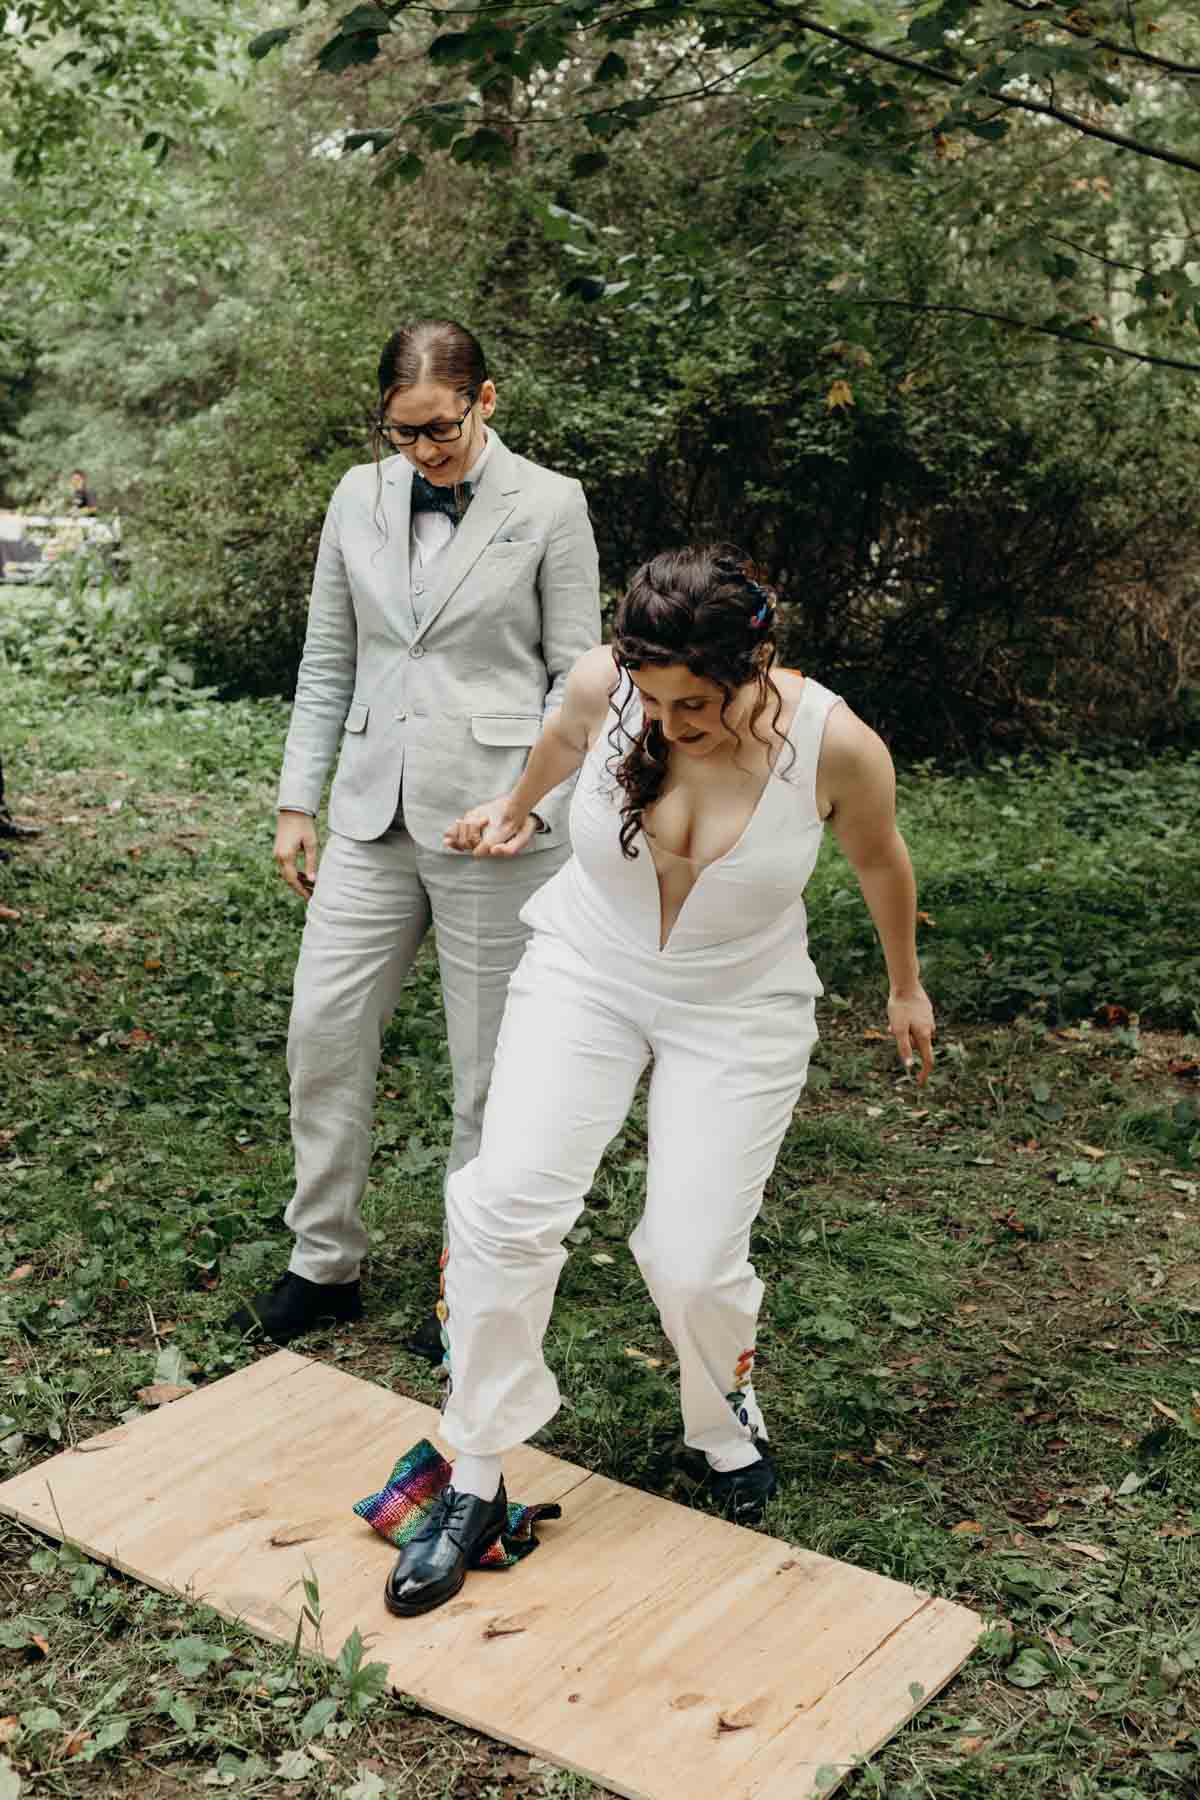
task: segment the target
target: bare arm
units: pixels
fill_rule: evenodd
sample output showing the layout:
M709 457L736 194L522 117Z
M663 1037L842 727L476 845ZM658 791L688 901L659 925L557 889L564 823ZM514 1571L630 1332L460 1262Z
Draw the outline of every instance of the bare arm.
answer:
M579 658L567 678L560 707L549 715L532 750L521 778L511 793L479 806L455 821L443 840L448 848L473 852L476 856L517 854L528 841L532 829L530 816L544 796L578 771L587 755L589 745L603 723L618 674L609 648L599 646Z
M840 846L854 870L880 939L889 975L888 1021L906 1066L916 1052L921 1057L920 1082L924 1083L933 1065L932 1039L935 1031L932 1008L922 986L916 946L916 887L907 847L896 826L894 767L882 739L844 705L830 713L819 764L818 787L830 807L829 823Z

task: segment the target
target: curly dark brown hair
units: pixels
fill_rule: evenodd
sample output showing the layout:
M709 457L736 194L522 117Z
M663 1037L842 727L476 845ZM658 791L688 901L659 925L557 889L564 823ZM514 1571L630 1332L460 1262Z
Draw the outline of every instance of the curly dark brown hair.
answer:
M723 690L722 723L737 737L725 714L737 691L753 683L757 690L748 725L749 733L771 751L775 741L759 732L758 725L774 700L770 731L776 734L784 700L770 673L776 646L777 595L747 557L732 545L718 545L660 553L637 570L615 614L612 649L621 670L680 665ZM627 690L622 700L613 702L617 717L610 734L615 778L624 791L620 840L624 856L632 859L639 853L633 841L642 828L643 813L660 795L669 766L669 745L657 721L644 721L636 734L625 730L625 715L634 695Z

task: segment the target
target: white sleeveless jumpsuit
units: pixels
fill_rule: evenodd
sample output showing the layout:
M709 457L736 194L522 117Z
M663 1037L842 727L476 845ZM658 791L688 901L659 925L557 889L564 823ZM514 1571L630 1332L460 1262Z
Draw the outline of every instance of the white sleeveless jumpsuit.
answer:
M787 739L741 837L727 854L702 868L664 944L657 871L644 838L631 861L619 844L621 792L612 772L629 736L606 728L581 770L571 810L572 858L522 909L534 933L510 984L477 1158L450 1177L447 1189L448 1239L439 1311L449 1340L452 1381L442 1435L460 1453L499 1454L523 1442L555 1415L561 1396L541 1351L569 1231L576 1223L604 1150L623 1125L638 1080L649 1061L647 1202L629 1243L678 1357L686 1441L722 1470L754 1461L751 1437L767 1435L752 1387L756 1323L764 1288L748 1258L750 1231L804 1080L815 1037L814 999L823 991L808 953L803 890L815 864L823 832L814 781L826 719L839 697L807 677ZM640 702L628 681L616 695L633 734L641 728Z

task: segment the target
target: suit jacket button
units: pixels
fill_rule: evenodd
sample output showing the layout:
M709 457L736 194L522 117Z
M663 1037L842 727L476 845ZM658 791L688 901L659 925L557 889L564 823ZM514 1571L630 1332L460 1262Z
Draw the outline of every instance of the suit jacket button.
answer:
M422 657L425 653L424 646L418 643L412 645L409 652L410 657L417 658Z
M407 716L405 711L402 710L397 712L394 716L397 722L404 722Z

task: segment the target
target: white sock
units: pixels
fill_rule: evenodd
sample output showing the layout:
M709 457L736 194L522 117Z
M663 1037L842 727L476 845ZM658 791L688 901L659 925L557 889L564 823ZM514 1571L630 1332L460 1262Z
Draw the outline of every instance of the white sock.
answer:
M752 1442L746 1440L724 1452L718 1453L706 1452L709 1465L714 1471L723 1473L732 1472L748 1467L761 1460L760 1452Z
M485 1501L494 1500L498 1492L502 1475L502 1460L500 1456L478 1456L459 1454L454 1461L451 1482L456 1492L468 1494Z

